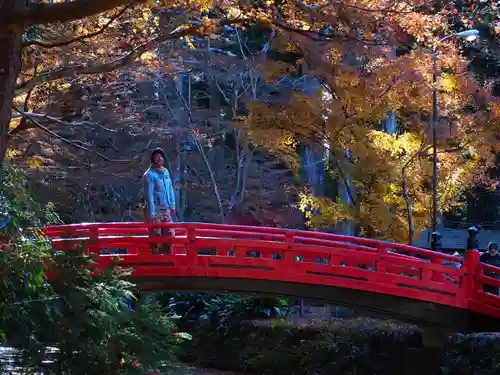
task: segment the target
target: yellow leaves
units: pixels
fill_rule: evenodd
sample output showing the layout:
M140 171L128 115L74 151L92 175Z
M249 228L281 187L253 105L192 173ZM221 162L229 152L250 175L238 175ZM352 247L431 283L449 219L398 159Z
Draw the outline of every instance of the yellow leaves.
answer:
M149 8L156 8L157 6L156 0L140 0L144 5L145 6Z
M159 16L154 16L153 21L153 23L155 27L159 27L160 23L160 19Z
M152 51L150 51L143 53L140 57L140 59L145 63L149 63L157 59L157 57L156 52Z
M189 49L195 49L195 47L193 43L191 41L191 37L187 36L185 38L186 44L187 44Z
M78 36L78 34L84 34L82 33L87 32L89 31L85 30L81 24L77 24L75 27L75 32Z
M19 118L14 118L10 120L9 126L9 130L11 130L17 127L17 125L18 127L21 121L21 118L17 117Z
M325 197L317 197L310 195L306 189L303 189L299 194L299 199L297 207L305 216L308 221L309 226L316 229L329 229L338 223L354 219L352 210L343 202L339 200L335 201Z
M297 137L302 138L312 137L318 134L321 124L321 109L313 99L309 97L298 95L294 95L290 100L289 104L284 112L285 107L280 105L268 105L252 102L248 103L250 114L248 124L253 130L267 131L274 130L280 130L283 132L293 134Z
M369 142L371 142L374 147L384 151L392 151L394 148L394 144L396 140L395 137L385 132L372 130L368 134L368 138Z
M172 31L172 33L176 33L187 29L190 28L190 25L186 24L181 24L181 25L177 27L177 28Z
M29 168L37 169L44 166L44 164L43 160L37 157L31 157L33 158L29 158L27 162Z
M21 150L20 150L9 148L6 153L6 160L11 160L19 157L23 154Z
M298 144L297 139L290 135L286 136L285 136L279 140L278 148L279 147L283 149L286 148L292 148L297 147Z
M447 74L443 74L441 77L440 83L443 90L449 93L451 93L455 91L458 91L461 86L461 82L459 80L457 75Z
M398 14L397 13L389 14L388 18L392 25L396 25L415 37L418 42L429 42L436 39L439 39L434 36L444 33L446 36L446 23L442 14L428 14L413 12L412 13Z
M432 150L428 143L422 143L421 135L408 132L395 136L376 130L367 130L362 124L350 126L348 132L351 138L342 136L350 141L344 146L351 150L355 162L350 163L346 173L353 179L360 201L357 210L350 211L354 218L369 235L404 242L408 240L407 207L403 192L403 168L405 169L406 183L412 206L412 215L416 232L423 230L428 223L431 208ZM468 147L466 142L459 145L457 152L439 152L439 208L444 211L451 207L457 195L469 186L478 167L474 149L467 149L465 154L459 149ZM440 148L452 148L443 143Z
M392 158L405 162L419 150L421 145L421 139L415 133L405 133L396 137L395 135L391 135L385 132L372 130L368 132L367 136L373 148L377 149L383 152L387 152Z
M293 43L289 42L286 48L286 51L291 52L298 52L297 49L296 45Z

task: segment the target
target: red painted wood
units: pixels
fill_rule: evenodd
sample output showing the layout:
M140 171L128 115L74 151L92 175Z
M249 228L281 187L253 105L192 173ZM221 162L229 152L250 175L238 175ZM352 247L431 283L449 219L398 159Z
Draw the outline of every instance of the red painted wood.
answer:
M132 276L154 276L238 278L261 279L332 286L393 295L446 305L500 317L500 296L484 292L484 284L500 286L499 280L483 275L484 270L500 273L500 269L479 263L478 252L468 251L465 259L407 245L390 243L370 239L326 233L265 227L195 223L149 224L135 222L131 223L95 223L66 225L47 227L45 233L57 248L68 249L76 245L83 245L89 253L100 254L101 249L127 249L127 254L120 257L119 264L133 269ZM153 255L149 247L149 243L172 243L174 252L169 255ZM148 230L153 227L175 228L176 237L148 237ZM102 268L110 264L114 255L97 255L97 267ZM458 268L443 261L455 262L462 267Z

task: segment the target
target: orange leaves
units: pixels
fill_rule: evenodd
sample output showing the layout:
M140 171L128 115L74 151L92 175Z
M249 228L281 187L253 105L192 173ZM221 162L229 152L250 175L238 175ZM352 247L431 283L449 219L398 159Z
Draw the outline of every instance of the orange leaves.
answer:
M207 19L199 29L199 33L200 35L204 35L206 36L211 34L215 32L218 26L218 24L216 20L209 20Z
M388 15L388 19L391 24L398 28L401 28L414 37L415 37L418 42L431 43L433 40L440 39L434 35L447 35L448 33L446 20L443 14L428 14L413 12L412 13L398 14L392 14Z
M490 110L493 117L496 118L500 119L500 98L496 98L496 99L491 101L490 104Z

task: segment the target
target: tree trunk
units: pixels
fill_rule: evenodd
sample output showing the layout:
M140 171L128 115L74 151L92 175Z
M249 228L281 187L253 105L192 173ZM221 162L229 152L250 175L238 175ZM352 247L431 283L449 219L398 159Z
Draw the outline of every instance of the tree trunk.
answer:
M408 163L402 168L402 186L403 194L406 206L407 213L408 227L408 239L409 245L413 245L414 231L414 227L412 213L413 209L412 208L412 203L411 198L409 194L409 191L407 179L406 170Z
M20 28L1 35L0 36L0 128L0 165L3 165L7 149L9 137L9 126L11 117L14 94L14 86L21 69L22 34L23 30ZM17 0L4 0L0 2L0 14L9 14L18 8L23 6L24 2Z

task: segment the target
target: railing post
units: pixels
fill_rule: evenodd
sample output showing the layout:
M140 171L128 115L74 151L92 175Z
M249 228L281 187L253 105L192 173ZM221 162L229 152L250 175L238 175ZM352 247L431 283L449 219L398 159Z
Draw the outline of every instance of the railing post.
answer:
M293 249L294 237L295 233L293 231L289 230L285 233L285 243L287 246L287 250L291 250ZM289 261L294 262L295 260L295 258L291 256L287 256L286 253L286 249L283 255L283 260L285 261Z
M189 242L193 242L196 238L196 235L195 228L191 228L191 227L187 229L187 238Z
M292 231L287 231L285 237L285 241L287 245L287 249L292 249L292 246L294 242L294 232Z
M464 281L463 286L466 300L472 300L474 296L474 293L477 287L476 276L479 272L480 260L480 256L477 250L472 249L472 250L465 250L464 267Z
M88 239L87 243L84 243L85 248L84 246L83 252L86 254L93 254L100 255L101 249L97 247L98 241L98 230L100 230L96 227L90 227L88 231Z
M377 251L379 255L380 259L377 262L375 271L377 272L386 273L386 262L385 257L388 253L388 250L386 245L381 245L377 246Z
M186 255L194 260L197 256L197 249L193 247L193 243L196 239L196 233L195 228L191 227L188 227L187 230L186 235L188 242L185 247Z
M443 282L445 278L443 272L441 271L430 271L431 275L430 279L433 281L438 282ZM439 255L437 252L428 258L430 258L430 264L436 264L443 265L443 260Z

